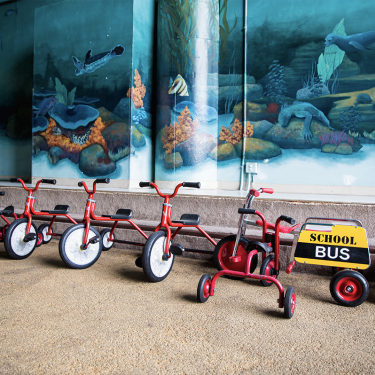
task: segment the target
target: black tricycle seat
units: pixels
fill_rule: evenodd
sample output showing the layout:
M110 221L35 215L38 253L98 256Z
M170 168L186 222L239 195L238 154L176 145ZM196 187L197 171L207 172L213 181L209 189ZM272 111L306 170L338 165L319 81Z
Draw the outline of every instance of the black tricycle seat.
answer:
M5 210L0 211L0 215L8 216L13 215L14 211L14 206L9 206L4 209Z
M103 215L103 217L108 217L114 220L130 220L132 216L133 213L131 209L118 209L115 215Z
M183 214L180 219L181 220L173 221L171 222L174 223L179 223L185 225L192 225L194 226L199 225L200 221L200 216L196 214Z
M273 248L266 244L258 241L249 241L247 245L246 246L245 250L248 252L255 249L259 251L257 252L264 252L268 253L273 252Z
M56 205L54 209L55 210L41 210L41 212L46 212L50 214L62 214L60 215L68 214L69 210L69 206L67 205Z

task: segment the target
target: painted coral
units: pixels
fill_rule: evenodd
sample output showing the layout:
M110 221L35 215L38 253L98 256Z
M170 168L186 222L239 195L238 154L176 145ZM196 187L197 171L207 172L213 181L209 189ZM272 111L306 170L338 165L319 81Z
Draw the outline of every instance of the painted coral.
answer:
M243 127L240 121L236 118L234 123L231 129L233 131L231 131L223 126L222 127L219 135L220 135L219 139L235 145L239 143L242 140L243 136L250 138L253 134L254 133L253 129L253 125L248 121L246 124L245 132L243 131Z
M141 77L137 69L135 69L135 73L134 80L135 87L130 87L127 93L127 97L131 97L136 108L140 108L143 107L143 100L142 100L145 96L146 92L146 88L144 84L141 81Z
M200 125L198 119L192 120L190 111L186 105L184 110L180 113L181 115L177 118L179 122L174 122L174 127L172 124L164 126L164 135L162 138L163 147L165 150L166 154L170 154L178 143L183 142L194 134L199 126Z
M322 146L326 144L333 144L337 146L341 143L346 142L344 143L348 143L351 146L353 146L354 140L353 142L353 137L349 136L345 132L341 131L333 131L331 132L327 132L319 136L321 143Z
M106 143L102 135L102 131L106 128L106 125L102 123L101 117L98 117L93 125L89 136L87 140L84 144L74 143L66 136L62 134L56 133L55 129L56 127L56 123L51 117L49 120L49 124L46 130L40 134L46 139L49 148L55 146L57 146L61 148L71 160L77 163L78 161L79 153L84 149L94 144L100 144L103 148L106 153L108 153L108 148Z
M279 105L273 102L272 102L267 105L267 112L270 113L277 113L279 110Z

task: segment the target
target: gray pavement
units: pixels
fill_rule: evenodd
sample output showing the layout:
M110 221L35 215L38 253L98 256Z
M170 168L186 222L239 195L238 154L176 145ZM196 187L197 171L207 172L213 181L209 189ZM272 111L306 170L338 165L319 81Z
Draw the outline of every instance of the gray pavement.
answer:
M356 309L338 306L332 299L329 290L330 277L305 274L281 274L279 278L284 287L294 286L297 296L295 316L290 320L283 319L283 310L278 308L276 301L278 294L275 286L264 289L257 280L242 280L219 279L216 294L203 304L196 303L196 288L201 275L205 273L214 274L216 270L210 261L183 258L176 259L172 272L164 282L154 284L147 282L141 269L135 267L134 261L141 252L115 249L103 253L96 264L85 270L68 269L61 260L58 251L58 242L54 241L37 249L29 258L19 261L9 259L0 243L0 374L269 374L375 374L374 334L375 330L375 283L370 281L370 294L367 301Z

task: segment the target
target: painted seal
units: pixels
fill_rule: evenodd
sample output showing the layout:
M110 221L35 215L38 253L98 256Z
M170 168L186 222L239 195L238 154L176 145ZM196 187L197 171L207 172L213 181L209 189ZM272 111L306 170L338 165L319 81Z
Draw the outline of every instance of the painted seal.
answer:
M375 42L375 31L366 32L347 36L342 36L335 33L328 34L325 40L325 46L327 47L334 44L338 46L342 51L347 52L356 52L360 50L372 50L366 47Z

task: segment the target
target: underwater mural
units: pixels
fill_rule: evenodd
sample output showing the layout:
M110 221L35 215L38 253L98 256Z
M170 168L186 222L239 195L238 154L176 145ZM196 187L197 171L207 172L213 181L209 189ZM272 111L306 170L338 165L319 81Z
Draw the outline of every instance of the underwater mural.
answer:
M220 47L208 49L204 74L196 72L202 55L196 48L196 41L193 37L196 30L198 1L159 1L158 57L159 97L157 113L156 180L194 179L199 177L206 181L217 181L217 187L234 188L247 179L243 169L246 162L258 162L258 173L253 182L288 185L375 186L375 177L368 174L375 158L375 32L370 15L375 6L370 0L354 4L346 0L327 3L320 0L311 4L299 0L239 1L208 1L206 11L215 26L207 32L211 45ZM200 86L194 85L196 75L205 83ZM217 52L214 59L210 54L211 50Z
M152 178L151 156L152 151L150 114L146 112L144 101L150 102L152 74L150 58L153 50L152 40L136 33L137 13L141 8L133 5L133 0L120 1L94 1L88 14L85 2L67 1L37 9L35 15L35 25L33 119L33 177L62 177L69 184L68 179L107 177L122 180L139 180ZM143 2L142 12L143 20L149 22L149 28L153 28L153 1ZM55 14L60 14L60 22L54 26L50 33L45 33L44 24ZM143 50L150 50L149 54L135 57L136 52L132 45L134 41L142 45Z

